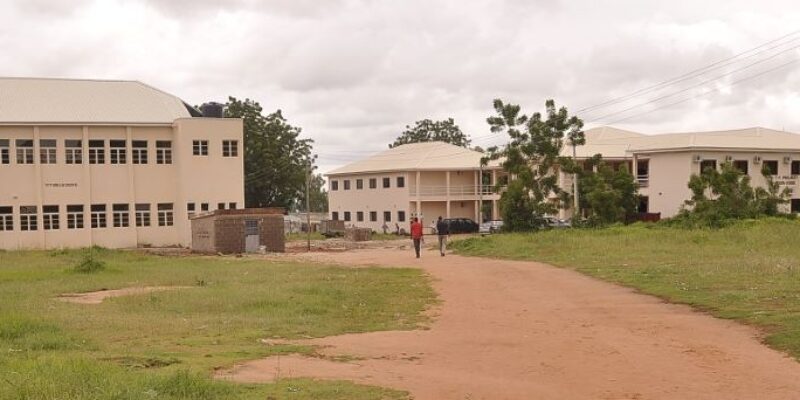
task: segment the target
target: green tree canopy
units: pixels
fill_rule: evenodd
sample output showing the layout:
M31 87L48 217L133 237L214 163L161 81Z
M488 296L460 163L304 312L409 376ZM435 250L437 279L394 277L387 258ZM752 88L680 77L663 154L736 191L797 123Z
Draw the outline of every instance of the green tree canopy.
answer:
M637 188L633 175L629 172L627 164L621 164L616 171L603 160L599 153L591 159L586 161L587 167L578 169L580 209L586 211L588 215L588 220L591 225L604 225L626 221L626 217L636 212L638 203Z
M314 168L315 157L312 153L313 140L300 138L301 128L290 125L279 110L265 116L259 103L250 99L240 100L230 96L225 109L225 118L242 118L244 123L244 158L245 180L245 199L246 207L263 207L272 206L290 209L305 196L306 173Z
M496 114L486 119L492 133L504 132L508 134L510 141L506 146L489 148L487 157L483 159L484 165L491 159L503 159L502 166L512 177L506 191L501 195L500 204L505 223L504 228L513 231L521 231L537 229L544 226L544 217L553 214L558 210L559 202L552 197L561 198L564 193L558 185L558 174L554 173L556 166L564 161L560 155L565 143L582 144L585 139L582 129L584 122L575 116L570 116L566 108L557 108L553 100L547 100L545 104L545 115L535 112L529 116L521 113L520 105L506 104L501 99L496 99L493 104Z
M446 120L438 121L434 121L427 119L416 121L413 127L407 125L405 130L401 134L389 147L390 148L405 144L423 142L440 141L463 147L469 147L471 140L468 136L464 134L451 117Z
M312 212L328 212L328 194L326 188L326 182L321 174L317 174L312 177L310 184L309 196L310 210ZM305 198L297 200L296 210L302 212L306 212L306 205Z

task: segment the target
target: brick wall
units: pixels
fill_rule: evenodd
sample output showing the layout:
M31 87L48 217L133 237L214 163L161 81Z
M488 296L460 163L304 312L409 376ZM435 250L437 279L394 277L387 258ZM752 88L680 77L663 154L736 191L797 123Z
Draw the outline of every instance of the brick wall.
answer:
M285 252L284 220L282 215L263 215L260 224L260 244L266 247L267 251L274 252Z
M259 235L260 245L265 246L268 252L285 252L284 222L283 215L275 212L271 209L254 209L249 214L246 210L227 210L223 213L217 212L192 219L192 249L199 252L210 253L237 254L246 252L245 225L245 220L259 220Z

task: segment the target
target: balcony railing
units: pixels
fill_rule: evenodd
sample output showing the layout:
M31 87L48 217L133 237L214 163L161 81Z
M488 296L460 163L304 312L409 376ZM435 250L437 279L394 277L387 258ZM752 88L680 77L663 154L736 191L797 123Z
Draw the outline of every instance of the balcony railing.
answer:
M637 182L640 188L641 187L648 187L649 183L649 175L645 174L643 175L638 175L637 178Z
M475 185L458 185L449 187L449 193L450 197L465 197L483 195L491 195L501 193L505 188L505 186L498 191L496 187L487 185L482 187ZM419 193L417 193L417 189L414 185L410 187L410 196L429 197L443 197L448 195L448 186L426 186L424 185L419 187Z

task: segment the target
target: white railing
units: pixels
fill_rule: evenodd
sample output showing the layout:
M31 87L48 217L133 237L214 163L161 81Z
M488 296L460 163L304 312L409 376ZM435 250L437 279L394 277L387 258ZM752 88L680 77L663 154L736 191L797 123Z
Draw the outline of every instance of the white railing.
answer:
M637 182L640 188L641 187L648 187L649 183L649 175L645 174L643 175L638 175L637 178Z
M495 186L487 185L481 187L476 185L458 185L449 187L449 195L453 197L478 196L480 194L487 195L491 195L499 193ZM420 187L419 193L417 193L417 189L413 184L410 188L410 196L429 197L443 197L448 195L448 186L428 186L424 185ZM502 187L500 191L504 190L506 187Z

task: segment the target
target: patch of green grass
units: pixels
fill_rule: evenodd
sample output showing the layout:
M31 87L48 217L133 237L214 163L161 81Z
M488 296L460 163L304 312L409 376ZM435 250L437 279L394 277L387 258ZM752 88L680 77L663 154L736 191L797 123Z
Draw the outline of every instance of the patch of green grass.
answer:
M477 237L455 242L451 245L459 254L522 260L536 260L574 269L593 276L639 289L645 293L656 295L669 301L688 304L719 317L734 319L762 327L768 334L765 339L766 343L800 358L800 228L800 222L781 218L755 221L743 221L721 229L697 229L691 230L648 224L609 227L604 229L577 229L553 230L527 234L505 234Z
M83 251L25 252L3 252L0 256L0 356L0 369L6 379L0 379L0 398L58 399L226 399L273 398L280 399L363 399L406 398L403 393L345 383L304 380L284 381L267 385L238 385L210 380L211 372L239 361L286 353L316 354L314 347L295 345L265 345L261 338L303 338L382 330L415 329L428 322L423 313L436 299L427 277L415 269L348 268L231 257L164 257L140 253L99 249L94 255L106 264L106 269L92 274L74 274L71 267L83 257ZM136 286L187 286L183 289L111 298L97 305L66 303L54 299L59 294Z

